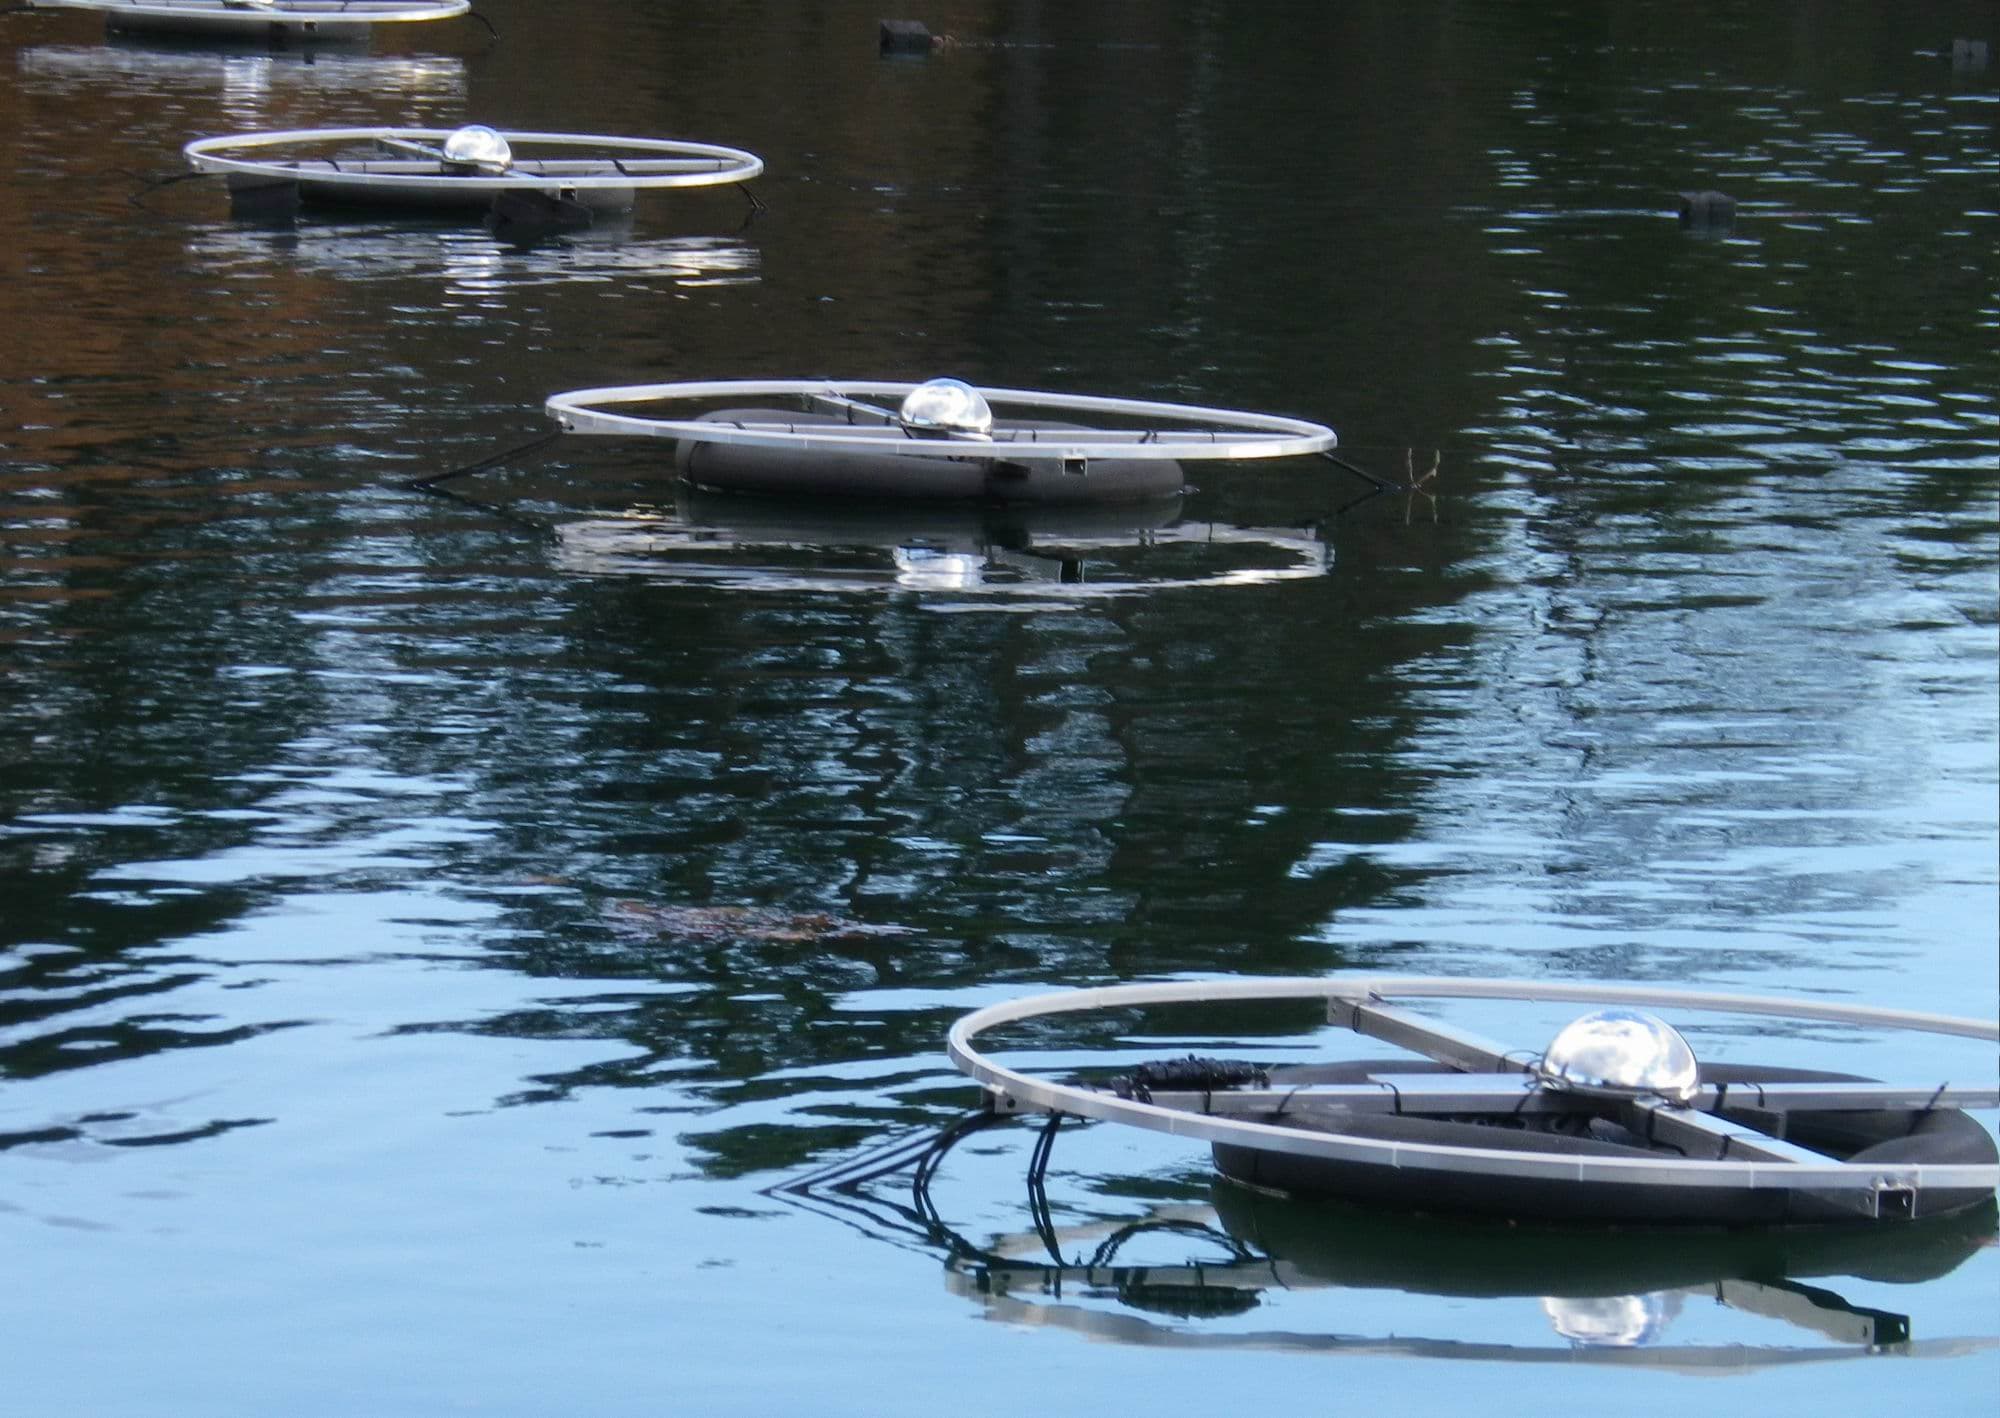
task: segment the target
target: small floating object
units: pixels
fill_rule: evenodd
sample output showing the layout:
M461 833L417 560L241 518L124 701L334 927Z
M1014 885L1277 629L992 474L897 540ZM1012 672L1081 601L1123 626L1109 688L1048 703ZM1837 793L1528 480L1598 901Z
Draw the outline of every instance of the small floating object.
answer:
M365 40L374 25L414 23L455 18L470 11L470 0L24 0L29 8L82 10L103 13L110 31L238 41Z
M1146 501L1185 490L1184 463L1285 457L1323 452L1338 443L1331 428L1298 419L1172 403L997 388L979 388L951 378L919 383L788 379L673 383L584 389L551 395L545 409L566 432L674 439L678 473L694 486L724 491L787 495L1071 505Z
M1978 1085L1881 1083L1844 1073L1745 1064L1699 1063L1679 1031L1646 1009L1719 1012L2000 1040L1993 1022L1829 1003L1648 988L1458 979L1333 977L1134 985L1046 995L990 1007L960 1019L949 1035L954 1064L984 1085L994 1111L1094 1118L1209 1141L1219 1172L1258 1189L1411 1208L1573 1222L1749 1224L1911 1221L1989 1205L2000 1182L2000 1151L1989 1131L1963 1109L2000 1107L1989 1063ZM1104 1009L1322 1000L1329 1022L1419 1055L1282 1068L1191 1057L1144 1066L1100 1085L1056 1082L998 1064L974 1045L980 1034L1021 1021ZM1544 1050L1509 1048L1390 1002L1444 999L1581 1002L1599 1009L1561 1030Z
M628 210L639 191L704 187L747 182L763 171L762 159L739 149L689 141L504 130L472 124L453 130L378 127L275 131L203 138L186 143L182 153L197 171L224 174L233 194L258 194L276 187L293 190L305 204L398 207L439 211L492 211L502 199L539 198L567 217Z
M1679 192L1679 219L1681 224L1698 232L1725 232L1733 228L1737 205L1735 198L1718 191L1703 190Z
M885 19L880 22L879 50L882 55L914 55L930 53L933 47L933 37L927 27L920 21L904 19Z

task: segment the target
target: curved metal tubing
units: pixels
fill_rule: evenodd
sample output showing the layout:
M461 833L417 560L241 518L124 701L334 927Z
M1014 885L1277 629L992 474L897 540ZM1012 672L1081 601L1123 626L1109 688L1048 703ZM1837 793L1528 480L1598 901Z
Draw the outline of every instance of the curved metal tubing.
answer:
M2000 1026L1986 1021L1861 1006L1649 987L1414 977L1277 978L1116 986L1035 996L980 1009L955 1022L946 1047L955 1066L1000 1096L1023 1107L1123 1123L1183 1137L1337 1161L1445 1172L1468 1172L1549 1182L1583 1182L1672 1187L1847 1192L1899 1189L2000 1187L2000 1166L1976 1164L1850 1164L1833 1161L1713 1161L1561 1155L1380 1141L1179 1110L1033 1077L990 1060L972 1045L977 1036L1003 1025L1043 1016L1130 1007L1257 1000L1309 1000L1365 1006L1387 999L1485 999L1602 1004L1617 1003L1817 1020L2000 1041Z
M144 22L153 27L216 32L267 33L273 28L319 31L363 31L375 24L423 22L457 17L468 12L472 0L25 0L31 8L70 9L100 12L114 20L127 19Z
M461 196L528 190L575 192L696 187L745 182L763 172L762 159L741 149L690 141L506 130L501 134L513 148L532 146L573 151L576 157L521 157L504 174L446 173L440 162L420 157L384 159L296 157L262 159L244 154L304 144L371 142L390 149L440 149L453 130L374 127L274 131L203 138L184 144L183 155L197 171L292 183L351 196L444 193Z
M1061 459L1235 460L1294 456L1321 452L1338 444L1332 429L1301 419L1172 403L999 388L979 389L990 405L1037 413L1087 414L1188 425L1177 429L1025 429L996 424L991 437L921 437L882 423L869 399L899 400L917 386L910 382L783 380L711 381L599 387L551 395L544 409L565 431L591 435L622 435L789 449L809 453L863 453L932 458ZM708 422L605 411L605 406L772 397L800 398L851 406L869 418L868 425L791 424L775 409L769 423Z

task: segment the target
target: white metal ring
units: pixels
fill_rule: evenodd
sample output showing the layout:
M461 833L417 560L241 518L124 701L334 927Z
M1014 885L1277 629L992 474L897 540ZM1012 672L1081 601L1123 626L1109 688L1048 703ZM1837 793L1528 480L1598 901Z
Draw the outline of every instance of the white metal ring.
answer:
M29 7L102 12L114 22L131 19L153 27L251 34L268 33L271 28L329 31L362 31L373 25L450 19L467 13L471 0L255 0L254 4L241 0L27 0Z
M517 155L514 166L502 174L443 174L441 162L420 157L260 156L269 150L312 145L374 143L396 151L395 144L416 144L440 149L454 130L378 127L270 131L200 138L185 144L182 154L196 170L246 178L297 182L353 196L432 190L446 183L453 192L494 194L509 190L584 191L698 187L749 181L763 171L762 159L744 150L707 143L580 134L501 130L501 135Z
M906 382L790 379L686 382L599 387L550 395L544 408L567 431L581 434L638 436L785 449L819 454L864 453L935 458L1213 460L1273 458L1318 453L1337 445L1333 429L1301 419L1175 403L988 387L977 390L996 410L991 436L921 437L893 425L893 417L865 401L899 401L917 385ZM782 410L771 409L769 420L719 422L614 411L618 406L721 401L786 397L865 409L869 416L862 424L788 422ZM1002 410L1016 414L1094 415L1132 422L1154 421L1168 427L1033 429L1009 423Z

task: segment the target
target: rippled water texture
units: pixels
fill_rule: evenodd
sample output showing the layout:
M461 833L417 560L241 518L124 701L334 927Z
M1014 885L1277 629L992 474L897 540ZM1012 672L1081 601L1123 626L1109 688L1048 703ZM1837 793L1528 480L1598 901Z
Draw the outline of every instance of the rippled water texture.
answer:
M1168 976L1396 972L1669 983L1991 1017L1996 1009L2000 536L2000 88L1990 4L1072 5L944 0L917 17L953 42L920 59L879 58L875 7L483 2L493 25L418 26L339 53L219 53L109 41L90 15L0 15L0 1232L6 1389L27 1411L114 1414L934 1412L953 1407L1342 1406L1519 1413L1905 1405L1983 1413L2000 1378L1992 1218L1892 1246L1534 1233L1280 1205L1213 1183L1201 1149L1102 1127L1064 1129L1035 1209L1025 1125L979 1133L951 1152L922 1211L899 1173L823 1205L772 1188L947 1123L975 1101L941 1044L965 1009L1046 988ZM1325 460L1199 469L1184 499L1077 520L801 508L686 494L653 448L567 438L420 496L403 485L537 439L548 393L639 380L950 374L988 384L1216 404L1329 422L1354 464L1417 488L1381 494ZM168 182L190 137L256 128L468 122L717 141L761 154L760 212L733 189L642 198L629 222L520 249L475 228L370 217L246 223L209 180ZM1991 1048L1727 1019L1689 1035L1706 1056L1990 1080ZM1304 1021L1219 1012L1179 1028L1056 1026L1021 1043L1036 1062L1322 1045ZM1733 225L1683 225L1679 192L1733 195ZM1538 1046L1561 1018L1499 1021Z

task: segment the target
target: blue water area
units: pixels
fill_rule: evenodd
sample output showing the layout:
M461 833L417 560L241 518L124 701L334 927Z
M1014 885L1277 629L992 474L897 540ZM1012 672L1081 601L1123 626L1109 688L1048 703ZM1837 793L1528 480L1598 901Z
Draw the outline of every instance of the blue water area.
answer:
M489 21L404 26L336 51L137 44L80 11L0 15L0 1342L8 1413L935 1413L951 1407L1448 1411L1987 1411L2000 1377L2000 1273L1990 1208L1949 1226L1843 1235L1660 1235L1289 1204L1217 1180L1203 1146L1109 1125L1064 1126L1033 1189L1038 1126L1016 1121L964 1137L918 1188L907 1165L843 1189L789 1185L919 1148L978 1101L943 1049L959 1015L1024 993L1135 980L1377 972L1700 988L1984 1018L2000 1009L2000 85L1990 3L1077 5L934 0L928 53L882 56L877 7L482 2ZM1182 497L1061 517L982 508L800 506L689 490L659 443L546 435L550 393L634 381L927 377L1284 414L1334 426L1350 469L1322 459L1193 465ZM727 143L764 159L753 188L640 194L630 217L531 241L381 211L248 216L179 157L195 136L346 125L468 123ZM1191 1052L1311 1059L1352 1041L1297 1015L1222 1008L1188 1018L1065 1020L1008 1037L1009 1058L1052 1072ZM1699 1055L1931 1082L1993 1079L1990 1042L1727 1015L1680 1020ZM1539 1049L1573 1010L1463 1006L1454 1021ZM406 484L518 450L426 496Z

